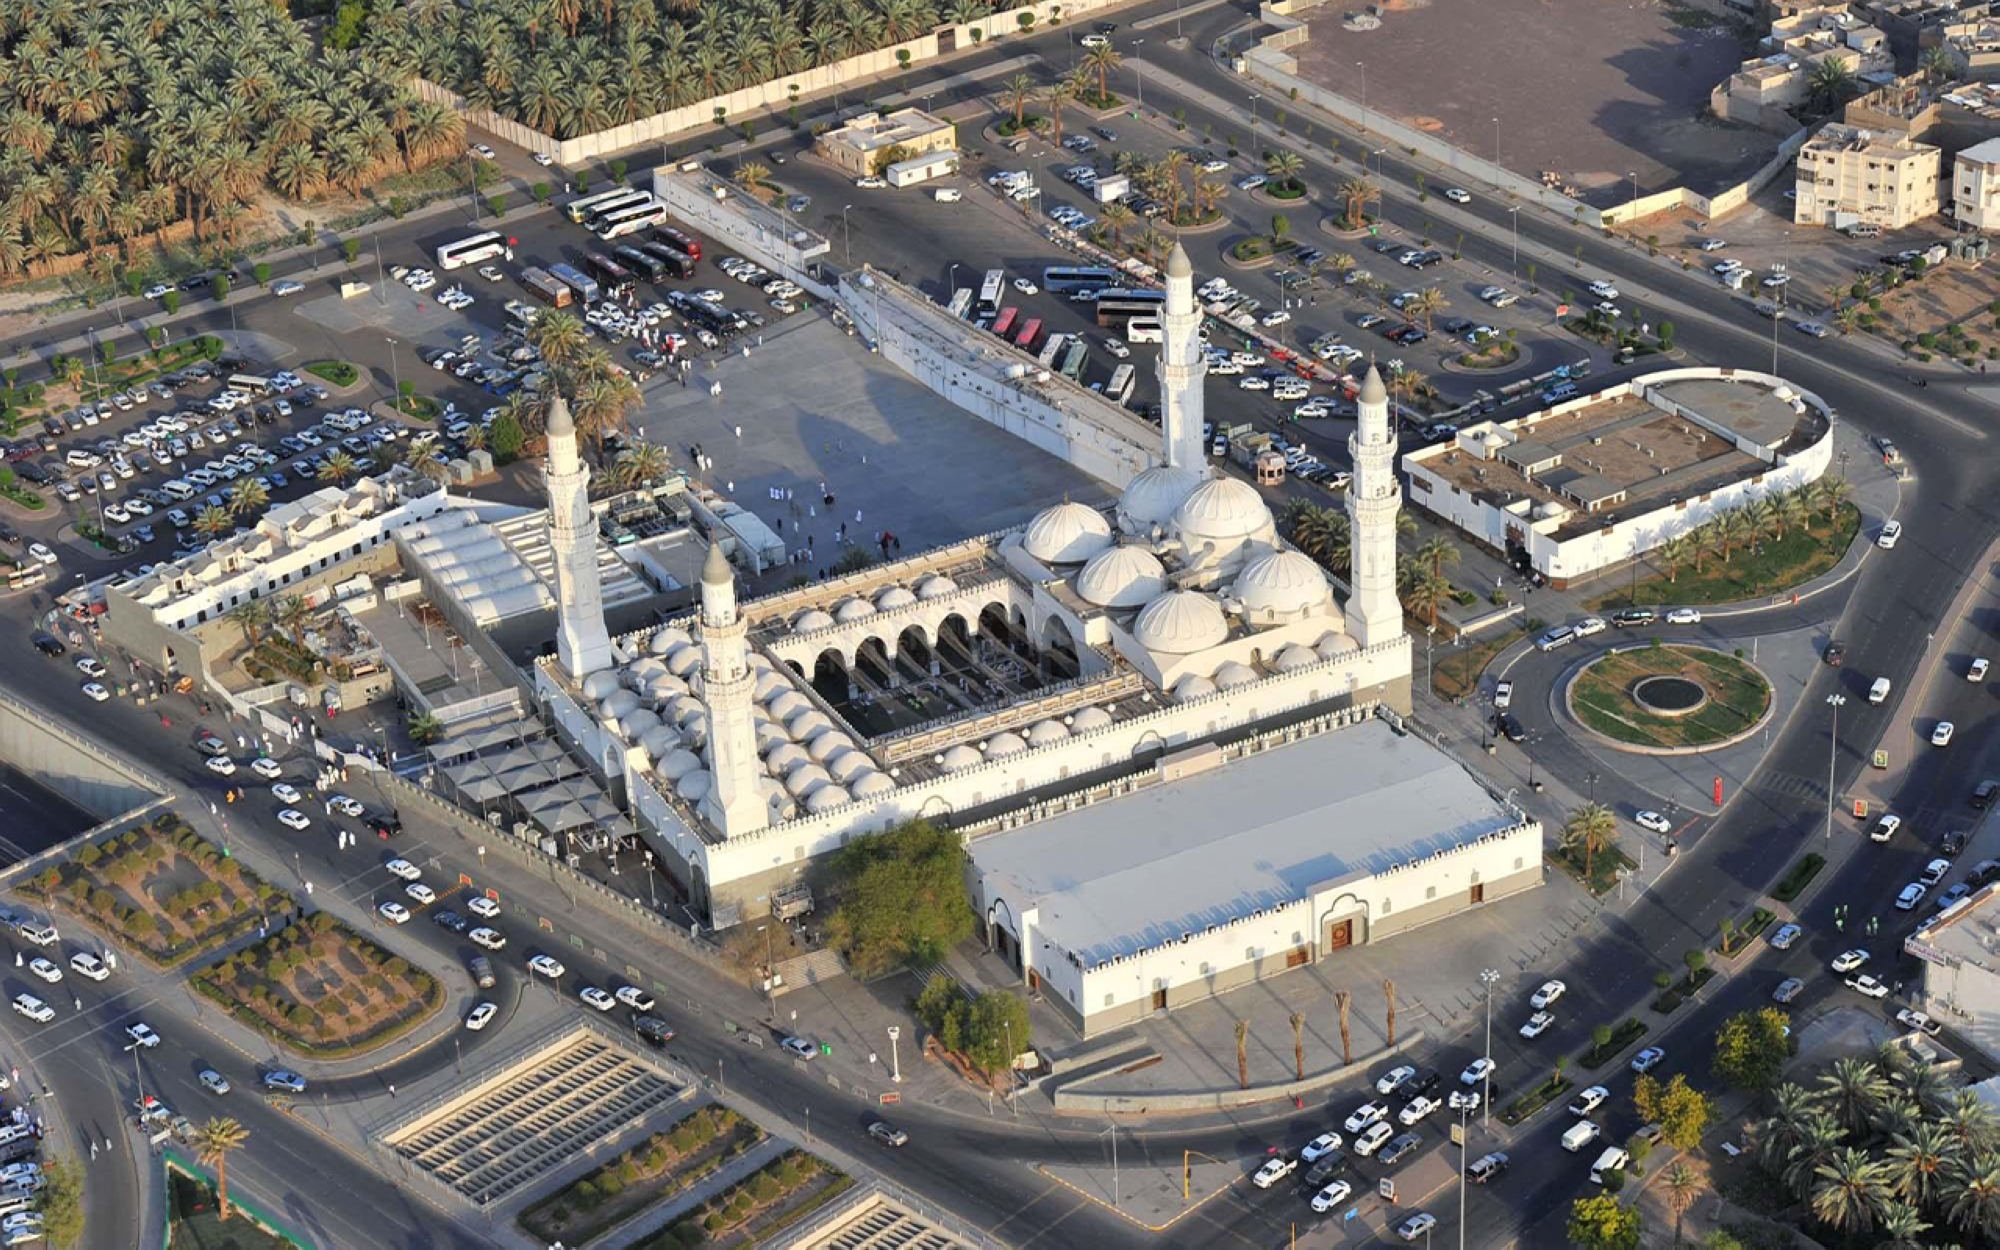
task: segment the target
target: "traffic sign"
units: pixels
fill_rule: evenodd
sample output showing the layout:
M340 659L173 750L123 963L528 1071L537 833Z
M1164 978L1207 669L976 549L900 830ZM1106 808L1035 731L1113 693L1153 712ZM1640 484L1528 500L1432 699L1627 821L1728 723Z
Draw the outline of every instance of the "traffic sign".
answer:
M1394 1179L1390 1177L1382 1177L1378 1183L1378 1195L1391 1204L1396 1201L1396 1188Z
M1876 749L1872 757L1872 766L1877 769L1887 769L1889 765L1889 754L1886 750Z
M1853 816L1857 819L1865 819L1869 813L1869 802L1864 799L1854 799L1852 805Z

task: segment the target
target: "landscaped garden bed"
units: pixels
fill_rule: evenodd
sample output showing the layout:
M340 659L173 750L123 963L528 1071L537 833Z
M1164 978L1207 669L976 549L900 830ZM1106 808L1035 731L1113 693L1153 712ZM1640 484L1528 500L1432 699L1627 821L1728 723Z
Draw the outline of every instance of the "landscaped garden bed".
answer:
M1780 902L1789 903L1797 899L1807 886L1825 865L1825 859L1817 853L1808 853L1792 866L1772 891L1772 897Z
M1594 894L1600 895L1618 887L1620 874L1636 867L1635 861L1617 845L1613 844L1604 847L1588 858L1571 848L1561 848L1549 854L1549 858Z
M523 1211L518 1224L540 1243L562 1242L565 1246L582 1247L650 1205L688 1189L764 1138L761 1128L728 1108L712 1105L697 1110L667 1130L653 1135L588 1175Z
M349 1056L385 1043L424 1020L443 1005L444 993L437 979L343 925L329 913L319 912L197 972L191 979L197 990L229 1011L239 1021L298 1052L317 1057Z
M1525 635L1523 630L1511 629L1448 651L1435 657L1432 680L1435 693L1442 698L1470 698L1478 693L1480 677L1493 657Z
M308 362L301 367L305 372L321 379L336 387L347 387L355 384L359 378L359 373L355 366L343 360L326 359Z
M1540 1086L1508 1104L1501 1110L1500 1115L1504 1123L1515 1125L1550 1103L1558 1100L1574 1088L1574 1082L1558 1074Z
M290 909L293 901L282 891L262 881L215 845L195 833L177 814L169 812L123 833L84 845L71 858L51 865L22 884L23 891L96 922L153 963L173 967L228 943L266 916Z
M640 1250L671 1250L696 1245L728 1247L782 1244L771 1239L851 1186L853 1179L814 1156L793 1149L639 1244Z
M1647 1024L1635 1018L1628 1017L1612 1029L1609 1036L1600 1044L1596 1043L1579 1058L1582 1067L1594 1070L1600 1067L1646 1034L1649 1028Z
M170 1166L167 1171L169 1183L168 1250L296 1250L296 1243L268 1231L262 1223L244 1209L240 1195L231 1191L231 1219L222 1221L214 1186Z
M1698 563L1688 558L1670 573L1655 574L1631 586L1618 587L1590 601L1591 608L1600 610L1652 604L1705 605L1763 599L1802 586L1835 567L1854 542L1860 523L1859 509L1843 502L1828 515L1815 510L1806 522L1744 544L1725 559L1711 553ZM1648 557L1657 565L1662 557L1657 550Z
M1589 664L1573 679L1568 700L1578 718L1591 730L1614 741L1652 748L1684 748L1719 744L1750 731L1763 720L1771 707L1771 684L1748 662L1705 647L1656 644L1607 654ZM1651 710L1634 697L1634 689L1647 678L1676 678L1696 684L1705 696L1700 704L1684 714Z

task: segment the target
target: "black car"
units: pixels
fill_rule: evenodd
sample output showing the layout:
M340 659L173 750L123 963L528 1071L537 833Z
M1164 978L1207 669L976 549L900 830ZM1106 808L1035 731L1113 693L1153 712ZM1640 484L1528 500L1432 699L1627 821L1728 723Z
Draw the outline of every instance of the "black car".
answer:
M470 927L469 922L461 915L455 911L445 909L432 913L432 918L435 923L455 933L465 933Z
M1456 316L1443 319L1438 322L1439 328L1449 334L1459 334L1472 328L1475 323L1469 319Z
M57 657L66 653L66 646L51 635L37 635L32 642L36 649L46 656Z
M476 985L480 988L491 988L496 980L493 965L487 957L482 955L474 955L468 962L469 969Z
M1634 627L1654 624L1658 618L1657 610L1650 608L1627 608L1614 613L1611 619L1613 625L1621 627Z
M1380 254L1390 254L1404 250L1404 246L1396 241L1385 239L1379 239L1370 245L1372 250Z
M665 1021L650 1015L638 1015L633 1022L635 1032L655 1047L662 1047L674 1038L675 1032Z
M1980 783L1971 796L1970 803L1973 808L1983 810L1993 805L1996 794L2000 794L2000 781L1988 779Z
M1945 833L1940 843L1939 849L1940 855L1949 858L1954 858L1964 851L1967 840L1966 832L1959 830L1952 830Z
M1418 1149L1423 1141L1419 1133L1409 1132L1398 1136L1383 1147L1376 1157L1381 1165L1388 1166L1397 1163Z
M1349 1167L1350 1161L1345 1152L1335 1149L1323 1155L1305 1170L1300 1179L1304 1188L1316 1191Z
M1823 661L1826 665L1838 667L1842 665L1846 648L1845 643L1838 641L1830 641L1826 646L1822 654Z
M1499 712L1495 718L1495 727L1498 732L1512 742L1519 743L1525 740L1526 731L1522 723L1510 712Z
M1405 1096L1406 1100L1414 1100L1417 1096L1433 1094L1440 1087L1442 1078L1439 1072L1433 1069L1420 1069L1417 1074L1405 1083L1398 1092Z

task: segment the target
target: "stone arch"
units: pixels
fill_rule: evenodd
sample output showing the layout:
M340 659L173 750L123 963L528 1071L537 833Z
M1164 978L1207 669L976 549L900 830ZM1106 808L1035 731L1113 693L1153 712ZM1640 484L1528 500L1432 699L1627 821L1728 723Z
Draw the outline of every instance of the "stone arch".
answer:
M1059 615L1052 614L1043 621L1041 636L1042 667L1051 681L1066 681L1074 678L1081 672L1077 644L1066 620Z
M711 902L705 870L699 862L691 862L689 866L688 886L690 907L699 914L712 916Z
M886 642L879 637L871 635L860 643L855 650L853 668L855 673L863 676L878 686L887 687L899 684L899 679Z
M987 942L989 949L998 954L1017 975L1022 971L1022 948L1019 924L1005 900L996 898L988 909L987 924Z
M956 646L969 652L971 629L963 613L954 611L944 616L937 624L935 631L936 642L939 649L944 649L949 646Z
M787 659L783 661L793 672L798 678L807 678L806 672L802 665L797 660Z
M1319 946L1318 958L1325 959L1335 952L1351 946L1366 945L1369 937L1370 913L1367 901L1350 891L1340 895L1320 914L1316 935Z
M816 659L811 678L811 685L830 703L845 703L851 696L851 671L845 654L836 648L828 648L820 653Z
M1009 647L1014 628L1003 603L994 602L986 604L981 610L976 621L976 632L978 636L996 645Z
M1148 729L1132 746L1130 752L1131 758L1137 760L1145 757L1149 754L1162 754L1167 750L1169 745L1162 735L1156 729Z
M923 623L912 623L903 629L897 638L897 659L914 670L935 676L939 670L938 658L932 644L929 632Z

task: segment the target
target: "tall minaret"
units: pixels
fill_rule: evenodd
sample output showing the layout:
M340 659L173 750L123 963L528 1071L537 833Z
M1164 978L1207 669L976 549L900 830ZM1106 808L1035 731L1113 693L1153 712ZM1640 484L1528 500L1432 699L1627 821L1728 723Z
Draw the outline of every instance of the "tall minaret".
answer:
M1344 609L1349 633L1365 648L1403 635L1403 614L1396 590L1396 531L1401 492L1395 475L1396 444L1389 420L1389 399L1379 371L1372 363L1359 391L1357 426L1348 443L1354 472L1346 503L1350 523L1351 595Z
M1162 424L1167 464L1207 477L1210 469L1203 445L1205 357L1200 337L1202 313L1193 296L1193 267L1185 250L1177 241L1167 263L1166 304L1162 318L1163 344L1157 367L1162 407Z
M549 497L549 520L560 616L558 639L560 664L576 680L612 665L612 652L604 620L597 559L596 529L588 498L589 471L578 455L577 433L567 404L559 392L552 395L545 425L548 457L544 473Z
M701 575L701 638L704 651L703 699L709 713L706 759L713 784L701 804L703 813L726 838L763 828L769 823L759 781L763 776L754 731L754 686L746 639L747 627L738 612L732 571L718 544L710 544Z

